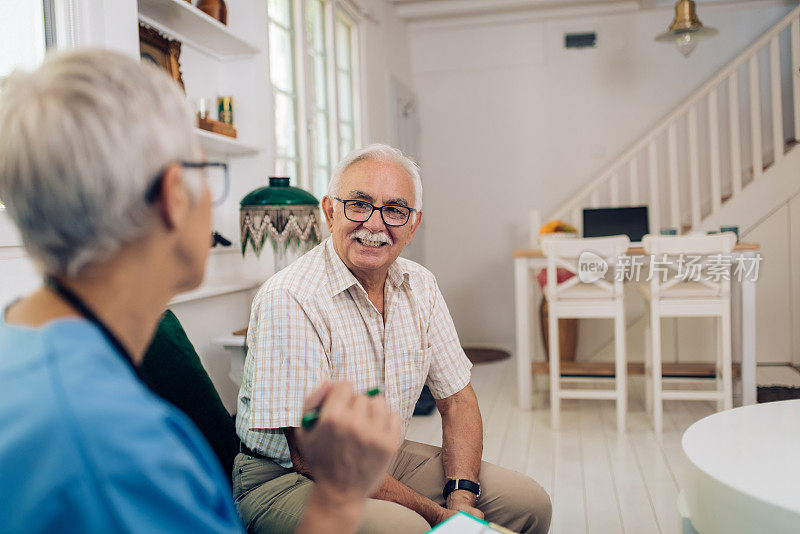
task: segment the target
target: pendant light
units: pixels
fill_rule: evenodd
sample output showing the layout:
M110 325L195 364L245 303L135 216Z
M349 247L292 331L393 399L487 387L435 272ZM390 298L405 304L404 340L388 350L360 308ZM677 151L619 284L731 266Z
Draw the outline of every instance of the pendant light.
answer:
M679 0L675 5L675 17L667 31L655 37L656 41L663 42L675 43L679 51L687 58L696 47L699 40L712 37L718 33L717 29L703 26L696 14L695 3L693 0Z

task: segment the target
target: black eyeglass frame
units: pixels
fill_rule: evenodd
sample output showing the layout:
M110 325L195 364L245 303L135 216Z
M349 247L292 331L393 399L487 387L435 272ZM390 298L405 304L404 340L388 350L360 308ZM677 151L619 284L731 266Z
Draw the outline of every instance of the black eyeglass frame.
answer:
M190 169L201 169L209 167L218 167L222 168L224 176L224 186L223 193L219 198L214 200L213 205L218 207L227 197L229 192L230 182L227 163L215 161L179 161L178 164L182 167ZM152 181L151 184L147 189L144 198L147 203L152 203L158 198L166 169L165 167Z
M371 217L375 210L379 210L382 221L386 226L397 227L401 227L407 224L410 219L411 213L417 211L416 209L410 207L397 204L386 204L380 207L378 207L364 200L352 199L344 200L334 196L333 198L344 205L344 214L347 219L353 222L366 222ZM347 214L347 205L354 202L369 205L372 209L366 218L362 220L351 219ZM400 224L392 224L386 221L383 210L387 208L399 208L409 210L405 221Z

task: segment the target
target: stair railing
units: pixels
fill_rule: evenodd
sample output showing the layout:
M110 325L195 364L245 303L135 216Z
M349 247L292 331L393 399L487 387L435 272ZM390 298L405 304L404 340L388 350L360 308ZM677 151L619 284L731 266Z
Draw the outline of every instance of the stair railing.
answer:
M784 157L783 106L791 106L794 126L793 138L800 141L800 11L798 6L688 98L639 140L553 212L551 218L566 220L581 230L582 208L593 207L648 204L651 231L656 232L663 226L669 226L681 232L697 226L705 216L716 213L721 207L723 199L721 168L719 97L722 88L727 87L727 142L730 176L730 197L739 194L743 187L742 133L749 138L753 180L761 179L764 168L764 148L762 144L761 119L762 108L759 72L759 53L768 54L771 125L772 163L777 163ZM780 37L785 30L789 32L791 68L791 99L782 99L782 79ZM747 64L747 78L749 98L749 121L746 132L741 131L739 92L739 68ZM708 121L704 144L708 147L708 172L701 177L698 120ZM660 160L666 152L667 197L662 204ZM701 198L701 179L706 190L710 189L711 198L710 213L704 213ZM686 124L687 140L685 154L678 142L678 124ZM689 206L682 201L680 188L689 186ZM688 182L680 173L681 157L688 165ZM643 195L641 173L647 175L648 193ZM628 192L623 205L620 188L626 186ZM659 151L659 141L666 144L666 150ZM704 102L706 111L701 117L699 109ZM688 223L682 218L688 214Z

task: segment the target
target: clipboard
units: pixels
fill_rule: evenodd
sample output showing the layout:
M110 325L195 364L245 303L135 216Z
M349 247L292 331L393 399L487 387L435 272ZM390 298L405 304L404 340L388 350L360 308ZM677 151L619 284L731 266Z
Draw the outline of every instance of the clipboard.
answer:
M429 531L428 534L517 534L501 526L487 521L478 519L464 512L459 511L458 513L452 516Z

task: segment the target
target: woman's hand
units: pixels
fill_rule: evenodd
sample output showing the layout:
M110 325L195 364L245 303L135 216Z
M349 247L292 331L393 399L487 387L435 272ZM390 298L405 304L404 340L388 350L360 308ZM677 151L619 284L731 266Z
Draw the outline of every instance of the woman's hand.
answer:
M301 445L315 483L327 494L338 495L343 499L363 499L373 494L379 485L401 441L401 419L391 412L383 396L369 397L361 394L355 395L349 382L332 383L325 381L306 399L305 410L317 408L320 416L313 429L300 431Z

